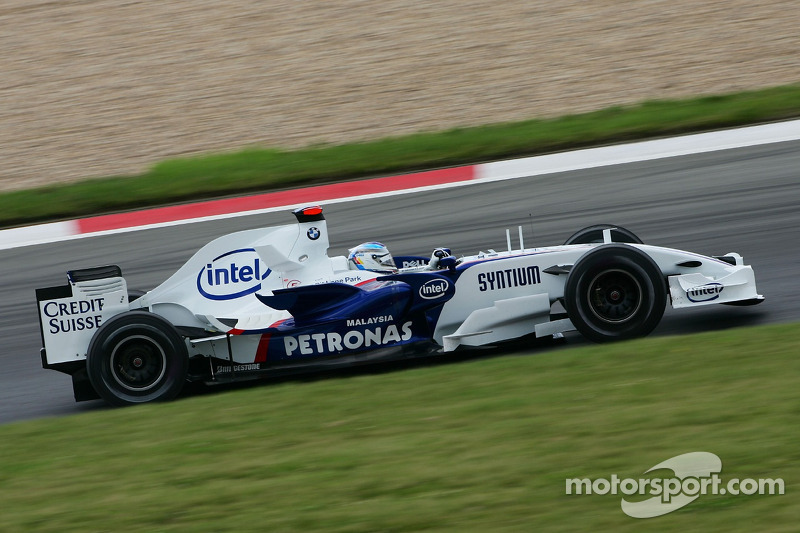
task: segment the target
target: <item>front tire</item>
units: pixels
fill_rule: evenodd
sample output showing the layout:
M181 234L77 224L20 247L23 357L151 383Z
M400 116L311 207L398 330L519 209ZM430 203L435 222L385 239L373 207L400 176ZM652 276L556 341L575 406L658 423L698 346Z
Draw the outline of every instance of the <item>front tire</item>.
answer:
M569 317L576 329L591 341L600 342L628 339L647 335L658 325L666 307L666 286L660 268L647 254L633 247L623 244L609 244L598 247L583 255L572 268L566 282L564 303Z
M188 355L185 343L173 326L160 316L142 311L130 311L113 317L100 327L90 343L87 355L87 370L91 383L100 396L111 405L122 406L155 401L164 401L174 398L181 390L186 380L188 369Z
M572 235L565 241L565 245L579 244L604 243L603 231L607 229L611 229L611 238L612 242L639 244L643 244L643 241L631 231L619 226L607 224L599 224L583 228Z

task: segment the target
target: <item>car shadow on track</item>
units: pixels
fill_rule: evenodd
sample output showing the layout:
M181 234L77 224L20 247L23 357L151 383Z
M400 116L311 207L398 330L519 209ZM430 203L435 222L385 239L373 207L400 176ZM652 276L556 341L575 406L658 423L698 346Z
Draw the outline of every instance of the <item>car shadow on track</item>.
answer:
M184 398L286 383L309 383L323 380L348 378L356 376L375 375L433 366L456 365L462 362L513 355L532 355L570 348L595 345L576 332L571 332L560 338L541 338L527 337L495 346L461 349L448 353L437 353L389 361L367 363L351 366L318 370L233 383L214 384L192 383L187 385L178 398ZM669 310L652 335L659 336L680 335L722 330L755 325L768 322L767 314L756 308L732 308L699 309L675 312Z
M190 397L234 390L242 390L258 386L266 386L287 383L310 383L323 380L348 378L358 376L377 375L433 366L449 365L479 359L500 357L530 351L540 352L565 347L567 343L564 338L555 339L549 337L543 339L525 338L495 346L459 349L448 353L432 353L386 361L365 363L349 366L316 370L233 383L210 384L198 383L188 383L178 398Z

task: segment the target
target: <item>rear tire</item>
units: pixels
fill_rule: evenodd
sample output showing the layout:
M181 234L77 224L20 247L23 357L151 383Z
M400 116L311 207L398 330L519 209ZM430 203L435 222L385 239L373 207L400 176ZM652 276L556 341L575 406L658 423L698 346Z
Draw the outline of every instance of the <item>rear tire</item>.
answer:
M87 355L87 371L93 387L103 399L111 405L120 406L173 399L180 391L186 380L188 369L188 355L186 346L182 338L171 324L161 317L144 311L129 311L115 316L100 327L90 343Z
M129 303L130 303L138 299L146 294L146 291L139 290L135 289L128 289L128 299Z
M577 330L590 340L600 342L628 339L647 335L658 325L666 307L666 285L660 268L646 253L625 244L608 244L596 248L583 255L572 268L566 282L564 304L570 319Z
M566 245L577 244L604 243L603 230L608 229L612 229L611 234L612 242L639 244L643 244L642 240L632 232L622 227L608 224L599 224L583 228L570 236L564 244Z

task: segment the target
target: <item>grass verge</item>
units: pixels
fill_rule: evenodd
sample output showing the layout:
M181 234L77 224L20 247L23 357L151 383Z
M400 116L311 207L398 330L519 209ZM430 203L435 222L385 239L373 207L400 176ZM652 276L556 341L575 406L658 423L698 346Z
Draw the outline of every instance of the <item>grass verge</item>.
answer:
M800 116L800 84L755 91L675 101L652 101L629 107L618 107L548 120L535 120L456 129L442 132L424 133L354 144L312 147L290 151L275 149L249 149L238 152L164 161L142 175L106 178L0 194L0 226L5 226L226 195L368 176L471 163L500 158L544 153L586 146L715 129L790 118Z
M5 531L542 531L606 530L611 531L795 531L800 518L796 494L800 482L799 375L799 323L555 351L487 358L381 374L278 384L154 405L0 426L0 530ZM565 478L639 478L652 465L692 450L717 453L723 461L722 478L782 478L786 495L760 496L706 495L667 516L643 520L626 517L620 509L620 496L565 495Z

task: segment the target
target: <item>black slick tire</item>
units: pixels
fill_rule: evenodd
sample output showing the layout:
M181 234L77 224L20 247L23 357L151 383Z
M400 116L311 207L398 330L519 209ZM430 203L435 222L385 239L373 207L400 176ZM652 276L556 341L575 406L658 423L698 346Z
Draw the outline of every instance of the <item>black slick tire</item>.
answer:
M576 329L587 338L596 342L614 341L646 336L659 324L666 306L666 284L660 268L645 252L625 244L607 244L593 249L582 256L570 271L565 286L564 304L569 317Z
M643 244L643 241L631 231L619 226L607 224L599 224L583 228L572 235L565 241L565 245L577 244L604 243L603 231L607 229L611 229L611 238L612 242L639 244Z
M188 369L188 356L186 346L182 338L171 324L160 316L144 311L130 311L112 317L99 328L90 343L87 355L87 372L93 387L106 402L112 405L121 406L172 399L180 392L186 380Z

